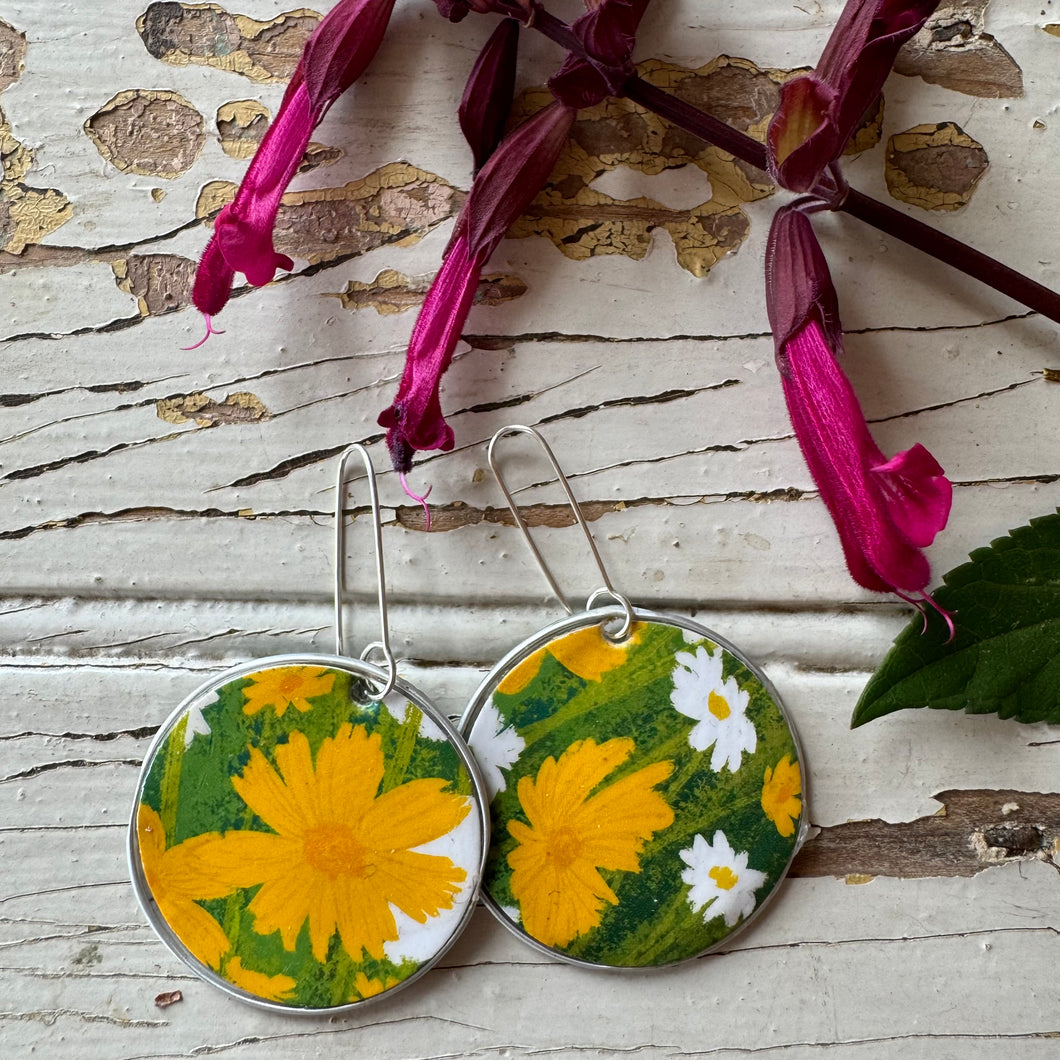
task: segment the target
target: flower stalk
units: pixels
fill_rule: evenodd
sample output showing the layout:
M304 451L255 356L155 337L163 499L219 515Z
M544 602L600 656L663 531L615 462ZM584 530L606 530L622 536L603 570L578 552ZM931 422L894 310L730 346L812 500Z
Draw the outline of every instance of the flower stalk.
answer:
M828 200L832 210L846 213L981 282L1055 322L1060 324L1060 294L974 248L889 205L853 189L836 198L834 186L815 187L812 193ZM769 165L766 145L632 73L622 85L622 95L702 140L768 173ZM576 55L584 51L581 41L572 33L568 24L539 7L531 27Z

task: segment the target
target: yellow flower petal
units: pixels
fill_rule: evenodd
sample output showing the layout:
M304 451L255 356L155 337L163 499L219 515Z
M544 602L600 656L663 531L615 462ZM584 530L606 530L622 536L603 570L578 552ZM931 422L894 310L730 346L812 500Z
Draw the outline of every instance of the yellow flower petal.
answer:
M216 833L195 837L168 849L161 820L157 812L142 802L137 810L137 832L141 862L147 884L161 915L183 944L201 961L216 969L231 944L221 927L209 913L194 900L225 897L235 888L211 873L209 863L202 860L202 852L221 837Z
M363 832L366 841L375 845L409 849L420 846L450 832L465 818L471 807L470 799L464 796L444 793L447 781L432 778L411 781L378 797L365 814Z
M800 816L802 811L801 792L801 771L798 763L791 763L789 755L785 755L777 764L774 769L766 768L761 798L761 805L766 815L774 824L782 837L790 837L795 831L794 820Z
M217 969L223 956L231 947L230 941L217 921L205 910L189 899L164 899L157 902L159 911L179 939L196 958L210 967Z
M271 976L243 967L240 956L235 956L228 961L224 970L224 977L238 987L257 997L274 1001L286 1001L291 998L298 981L289 976L281 974Z
M363 952L382 960L384 943L399 939L391 904L421 923L451 906L467 874L446 857L421 854L410 849L445 835L458 825L471 809L468 798L443 792L448 782L439 778L415 780L378 796L384 768L380 736L345 723L334 736L322 741L314 763L306 736L296 731L274 752L279 772L255 749L242 776L233 778L233 786L250 808L278 834L236 831L217 838L201 852L219 877L245 888L261 885L248 907L254 917L254 930L263 935L279 931L285 949L292 950L306 924L314 958L324 961L336 930L350 958L360 960Z
M643 623L635 623L628 638L620 643L614 643L604 636L601 627L595 625L572 633L551 642L528 657L507 674L497 687L497 691L505 695L515 694L527 687L539 671L546 654L550 654L570 672L586 680L600 681L604 673L623 665L630 647L639 641L644 628Z
M617 904L618 898L600 874L599 868L640 872L639 853L652 834L672 824L674 812L654 788L671 774L674 765L668 761L654 763L604 788L589 798L589 794L635 750L631 739L617 738L598 745L591 739L575 742L557 760L549 756L540 768L536 778L522 777L516 790L530 825L511 820L507 829L518 845L508 854L512 895L518 900L524 930L547 946L563 946L598 925L604 904Z
M354 981L354 988L357 996L350 1000L366 999L377 995L399 984L402 980L388 976L385 981L378 979L370 979L362 972L358 972Z
M586 680L600 681L604 673L623 665L626 661L629 648L638 643L644 627L642 623L634 623L628 638L618 644L605 637L602 627L595 625L568 635L548 645L548 650L567 670Z
M267 706L273 706L278 717L282 717L289 705L303 713L311 709L310 698L329 693L332 689L336 674L323 667L301 666L297 667L278 667L250 675L250 683L242 689L246 700L243 710L248 715L256 714Z

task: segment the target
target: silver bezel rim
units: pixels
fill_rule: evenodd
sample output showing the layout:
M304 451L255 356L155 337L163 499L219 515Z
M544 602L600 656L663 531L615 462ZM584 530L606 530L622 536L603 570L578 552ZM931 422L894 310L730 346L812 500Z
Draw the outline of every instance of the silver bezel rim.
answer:
M303 1017L331 1017L359 1011L366 1005L388 999L415 982L433 968L466 929L482 891L481 886L490 845L490 820L487 793L481 772L458 728L419 690L399 677L395 680L393 692L412 702L443 731L455 748L471 779L480 828L480 848L476 874L462 914L443 946L408 978L372 997L336 1006L316 1007L293 1006L259 997L241 989L198 960L182 942L159 911L144 877L136 827L136 817L148 774L158 751L185 712L201 697L240 677L265 669L293 665L317 665L341 670L382 684L388 679L387 671L365 661L337 656L306 653L294 653L266 657L243 663L224 671L205 682L184 699L160 727L147 750L139 776L127 831L126 852L129 873L137 901L152 928L166 947L201 979L240 1001L259 1009Z
M541 943L508 917L482 881L479 894L483 903L503 926L537 951L569 964L584 968L621 974L663 971L697 960L719 950L758 919L771 904L787 877L794 859L807 838L809 830L808 815L809 796L808 769L802 768L802 812L797 836L790 856L770 891L753 912L716 943L700 952L665 964L624 966L597 963L574 957ZM625 617L622 607L604 607L565 617L543 628L510 650L490 671L479 685L456 725L467 742L476 719L490 698L501 676L559 635ZM710 640L734 656L753 673L773 700L789 728L801 765L806 765L805 753L794 721L775 688L764 672L728 640L707 627L685 616L633 607L636 621L657 623L691 631Z

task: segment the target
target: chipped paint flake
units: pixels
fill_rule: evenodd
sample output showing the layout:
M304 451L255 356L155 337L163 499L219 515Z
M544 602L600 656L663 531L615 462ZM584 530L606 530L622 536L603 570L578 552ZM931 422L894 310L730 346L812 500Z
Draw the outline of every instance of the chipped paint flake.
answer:
M771 195L775 189L767 174L728 155L673 126L626 99L611 99L581 112L548 183L525 214L509 232L510 237L545 236L566 256L578 260L617 253L639 261L651 250L654 230L663 229L671 236L679 265L696 276L703 276L726 255L738 249L750 230L743 205ZM696 70L653 59L636 68L644 79L717 116L761 141L778 102L780 85L800 71L760 68L748 59L721 56ZM684 165L696 166L705 174L703 201L691 209L672 210L649 198L615 199L592 186L600 177L622 165L652 176ZM551 98L545 90L533 89L518 97L513 113L517 120L535 112ZM877 117L875 133L870 128L856 146L859 151L871 146L879 137Z
M157 59L173 65L203 65L238 74L258 83L282 83L290 79L306 41L322 17L318 12L303 8L284 12L269 21L259 21L241 14L231 14L215 3L191 4L173 2L151 3L137 21L137 30L148 52Z
M132 256L114 263L113 267L119 289L136 297L141 316L157 316L183 309L190 304L190 295L196 268L195 261L182 256L170 254L146 254Z
M5 21L0 20L0 93L17 81L23 72L27 43L26 36Z
M404 163L389 163L362 179L341 186L284 194L273 235L276 250L314 264L342 257L356 256L385 245L409 246L419 241L425 234L458 211L465 195L438 176ZM211 182L202 189L195 209L199 218L211 217L235 197L236 185L228 182Z
M221 425L255 423L271 418L271 413L257 396L251 393L241 392L228 395L221 403L202 393L195 393L161 400L156 403L156 415L165 422L172 424L183 424L193 420L199 427L211 427Z
M237 100L225 103L218 110L216 116L216 125L221 146L227 156L238 159L249 159L254 154L263 138L271 117L270 110L256 100Z
M369 284L353 280L348 282L345 291L330 296L339 298L344 309L356 310L372 307L380 315L398 314L421 305L430 286L431 277L411 278L395 270L382 270ZM526 284L515 275L494 274L481 277L474 298L474 304L495 306L522 296L528 289Z
M884 98L881 92L875 105L869 109L858 128L853 133L844 152L844 156L853 156L873 148L881 141L884 116Z
M984 14L989 0L965 0L942 5L913 39L908 42L898 54L894 67L896 72L909 76L919 76L927 82L969 95L988 98L1015 98L1023 95L1022 69L1001 44L984 29Z
M15 138L4 114L0 110L0 162L3 166L0 181L0 250L21 255L27 246L38 244L72 217L74 208L65 195L55 189L40 189L27 186L23 180L34 165L34 152Z
M84 123L84 129L102 157L121 171L165 179L173 179L190 169L201 153L206 137L203 117L190 103L176 92L130 89L118 93Z
M258 101L246 99L227 102L218 109L215 120L219 143L227 156L241 160L250 159L258 149L271 120L271 115L268 109ZM297 172L303 173L338 162L346 154L342 149L311 142L307 148Z
M966 206L989 163L984 148L953 122L944 122L939 124L921 125L891 137L888 142L885 169L886 182L891 195L898 200L929 210L954 211Z

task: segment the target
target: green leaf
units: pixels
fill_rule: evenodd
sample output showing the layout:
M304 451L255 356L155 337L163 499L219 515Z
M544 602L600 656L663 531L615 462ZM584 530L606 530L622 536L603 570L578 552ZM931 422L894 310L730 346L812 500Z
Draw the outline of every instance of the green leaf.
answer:
M973 714L993 713L1020 721L1060 723L1060 510L1055 514L1042 517L971 553L970 561L946 574L933 599L954 616L957 637L947 645L945 622L937 615L931 615L925 634L919 616L904 629L859 698L850 725L856 727L897 710L922 707L966 711Z

